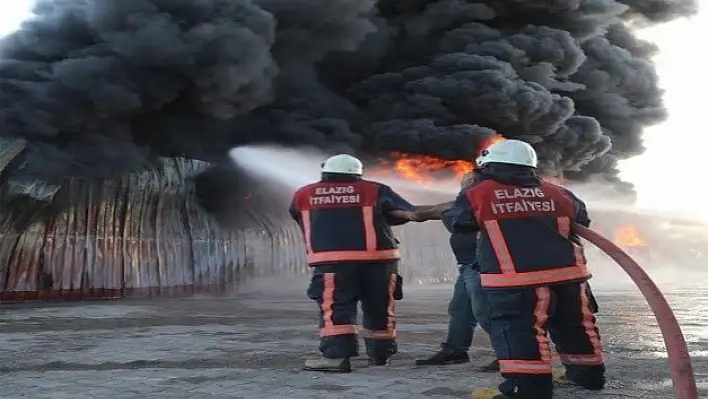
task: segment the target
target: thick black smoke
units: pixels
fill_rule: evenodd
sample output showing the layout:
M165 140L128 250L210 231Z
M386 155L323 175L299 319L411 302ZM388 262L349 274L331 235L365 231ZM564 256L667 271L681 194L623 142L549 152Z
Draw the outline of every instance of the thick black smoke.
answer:
M391 151L429 154L454 159L472 159L481 140L496 133L530 142L539 150L545 169L577 178L598 175L616 181L616 160L642 153L641 129L666 117L651 57L656 48L632 35L629 24L661 22L696 12L694 0L128 0L38 0L35 17L0 42L0 136L27 139L27 148L4 170L2 181L31 181L57 185L69 177L105 177L144 167L160 156L183 156L218 162L232 145L256 142L315 145L324 148L350 148L369 155Z

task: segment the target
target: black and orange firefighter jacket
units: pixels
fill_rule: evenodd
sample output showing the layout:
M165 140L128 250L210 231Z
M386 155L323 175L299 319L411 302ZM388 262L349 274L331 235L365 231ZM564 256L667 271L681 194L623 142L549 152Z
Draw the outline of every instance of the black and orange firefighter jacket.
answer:
M477 246L477 258L480 268L482 287L489 288L529 287L576 281L585 281L591 277L579 239L571 230L574 223L589 226L590 222L585 204L567 189L544 181L531 170L523 172L513 169L514 173L504 173L505 169L501 168L495 174L481 172L478 181L460 193L450 211L454 229L480 231Z
M388 186L376 182L360 179L349 181L324 180L302 187L295 194L289 211L299 225L304 237L308 264L312 266L327 263L352 262L388 262L400 259L398 243L390 226L403 224L408 221L390 216L392 210L412 211L415 207L397 194Z

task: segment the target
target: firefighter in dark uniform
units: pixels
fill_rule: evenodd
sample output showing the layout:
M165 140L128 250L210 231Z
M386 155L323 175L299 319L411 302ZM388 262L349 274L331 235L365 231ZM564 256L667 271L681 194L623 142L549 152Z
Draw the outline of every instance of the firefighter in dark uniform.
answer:
M605 383L605 368L600 337L595 321L592 299L586 281L591 277L582 249L572 227L576 223L586 226L590 224L585 204L567 189L544 181L536 175L537 157L535 150L527 143L516 140L506 140L494 144L482 152L477 161L480 176L470 187L462 191L449 212L454 213L453 224L454 229L479 231L478 254L482 285L489 304L490 337L500 364L500 371L505 380L499 387L501 393L494 398L539 399L552 398L553 390L551 350L547 332L553 341L566 370L565 379L589 390L601 390Z
M426 359L420 359L416 361L416 365L440 365L464 363L471 361L468 352L472 343L475 330L478 325L488 333L488 325L487 321L488 307L481 284L478 264L476 260L476 241L477 231L454 231L452 220L449 209L441 213L441 218L444 225L451 233L449 243L457 261L459 273L453 289L453 294L448 306L449 319L447 337L441 346L441 350ZM464 176L461 183L462 191L473 183L478 173L473 171ZM490 363L479 368L479 371L490 372L499 372L498 361L494 360ZM424 220L422 216L416 219Z
M362 179L363 169L362 163L352 155L340 154L329 158L323 163L321 181L297 189L289 211L300 226L304 236L308 264L315 269L307 295L320 306L320 349L323 358L307 360L304 367L310 371L351 372L350 358L358 355L357 321L357 302L361 301L363 313L363 334L370 365L386 365L389 357L397 352L396 335L395 300L401 298L401 280L397 270L400 254L397 241L392 232L391 225L401 225L411 220L412 211L417 209L386 185Z

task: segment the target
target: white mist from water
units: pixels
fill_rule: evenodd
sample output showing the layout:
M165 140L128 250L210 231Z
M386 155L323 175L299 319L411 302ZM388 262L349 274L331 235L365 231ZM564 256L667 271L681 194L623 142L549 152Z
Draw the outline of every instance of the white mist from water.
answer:
M245 146L232 149L229 153L232 159L237 165L251 174L288 189L293 193L298 187L318 181L320 177L320 168L323 161L332 154L327 154L318 149L302 147L298 148L288 148L272 145ZM390 186L395 190L404 193L406 197L414 201L440 200L441 197L452 201L459 191L459 181L453 180L439 181L423 184L393 176L374 175L372 178ZM633 207L618 204L622 201L616 201L620 194L605 185L594 183L583 183L585 184L567 186L578 193L593 209L624 210L629 210ZM367 172L365 168L365 177Z
M288 148L269 145L271 146L245 146L232 149L229 154L234 162L240 167L251 174L288 189L293 193L301 186L315 182L320 179L320 171L321 165L327 157L332 155L313 148ZM388 185L398 191L405 192L412 201L427 201L433 195L437 198L444 196L449 197L451 201L459 190L459 182L455 181L436 182L424 185L401 178L389 176L374 176L375 180Z
M321 164L330 155L314 148L287 148L271 145L263 146L245 146L232 149L229 153L234 163L250 174L293 194L298 187L319 181ZM373 179L388 185L416 204L438 203L453 200L459 189L459 181L437 182L423 185L401 178L390 176L379 176L374 173ZM592 209L637 212L632 206L626 205L627 201L617 201L621 194L602 184L593 182L569 186L588 203L592 213ZM628 277L607 257L601 256L591 260L595 276L593 280L598 289L622 289L633 285ZM671 285L678 281L675 268L665 268L661 265L649 265L651 276L664 285ZM447 237L441 237L440 242L444 246L447 242ZM646 212L648 218L659 214L654 212ZM662 213L663 217L675 216ZM282 207L290 205L283 202Z

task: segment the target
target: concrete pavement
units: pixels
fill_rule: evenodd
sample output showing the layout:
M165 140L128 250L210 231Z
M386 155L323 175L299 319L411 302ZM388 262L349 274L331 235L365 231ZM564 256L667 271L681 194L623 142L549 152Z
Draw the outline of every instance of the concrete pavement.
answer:
M3 306L0 328L0 398L59 398L293 398L302 399L325 398L465 398L475 387L494 386L500 381L496 375L473 372L470 364L441 367L416 367L413 360L436 351L446 331L446 305L451 292L451 285L409 288L398 309L400 352L389 367L368 367L364 358L354 361L356 370L349 374L323 374L301 371L303 359L317 354L316 309L299 288L277 293L254 292L221 298L198 298L117 301ZM608 389L596 394L572 388L558 388L557 398L672 398L667 363L658 329L642 298L633 292L606 292L596 290L602 308L600 316L608 359ZM683 292L677 290L669 295L680 319L695 358L694 363L704 395L708 395L708 294L693 291ZM487 337L482 332L474 338L473 360L480 364L492 359Z

